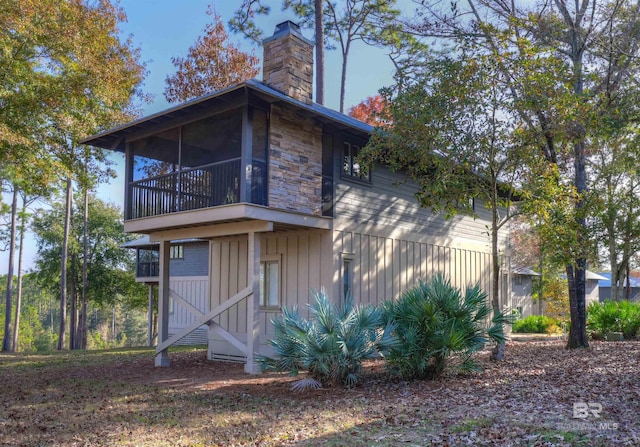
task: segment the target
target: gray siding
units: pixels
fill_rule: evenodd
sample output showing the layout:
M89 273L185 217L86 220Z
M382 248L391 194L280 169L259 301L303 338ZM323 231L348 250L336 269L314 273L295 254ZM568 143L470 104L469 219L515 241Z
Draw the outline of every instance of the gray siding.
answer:
M184 259L172 259L170 262L170 272L171 276L181 277L186 276L208 276L209 267L209 243L206 241L201 242L178 244L174 245L184 245Z
M599 284L598 280L587 280L586 283L585 299L585 303L587 307L592 303L599 303Z
M372 185L367 185L342 179L338 176L336 180L336 214L337 222L336 229L348 228L352 224L391 228L396 231L401 230L413 233L427 234L444 247L450 242L460 238L486 244L490 243L486 227L491 221L491 211L476 199L475 208L478 218L462 215L447 219L441 214L434 214L431 210L420 207L415 198L417 187L413 182L408 181L401 175L390 172L387 168L376 166L372 173ZM508 232L502 231L500 241L501 248L506 249Z
M513 281L512 284L512 305L514 309L521 308L523 318L533 315L541 315L541 302L537 300L534 302L532 295L532 285L533 287L532 277L528 275L524 275L512 274ZM521 281L519 285L517 282L517 277L520 277Z

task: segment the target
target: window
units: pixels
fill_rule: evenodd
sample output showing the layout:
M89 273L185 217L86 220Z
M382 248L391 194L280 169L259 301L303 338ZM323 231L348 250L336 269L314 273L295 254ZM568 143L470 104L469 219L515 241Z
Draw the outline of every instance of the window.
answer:
M353 292L353 265L354 255L349 253L350 254L344 254L343 252L342 257L342 272L341 272L343 288L343 300L346 300L346 297L352 296Z
M517 285L522 285L522 275L518 274L515 274L514 276L516 286Z
M278 259L269 259L260 262L260 306L269 308L280 307L280 263Z
M184 246L182 245L174 245L170 246L170 259L184 259Z
M343 262L343 292L345 298L351 295L352 291L352 260L346 258Z
M370 171L365 176L360 165L356 160L360 150L360 146L348 142L344 142L343 157L343 165L342 172L343 176L349 177L370 182Z

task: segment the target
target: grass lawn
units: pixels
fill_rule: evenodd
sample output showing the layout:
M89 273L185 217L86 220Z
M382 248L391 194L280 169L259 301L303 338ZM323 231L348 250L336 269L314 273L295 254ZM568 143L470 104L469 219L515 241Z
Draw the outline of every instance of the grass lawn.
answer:
M65 353L0 355L0 446L263 446L284 445L307 446L485 446L640 446L640 342L594 343L589 350L566 351L561 340L509 342L506 360L499 364L489 363L482 354L484 371L466 376L448 376L436 382L391 380L384 373L384 365L378 361L366 364L368 377L363 386L352 390L330 389L297 394L290 391L291 377L275 374L245 376L242 364L207 361L204 350L172 350L170 368L154 368L152 350L140 349Z

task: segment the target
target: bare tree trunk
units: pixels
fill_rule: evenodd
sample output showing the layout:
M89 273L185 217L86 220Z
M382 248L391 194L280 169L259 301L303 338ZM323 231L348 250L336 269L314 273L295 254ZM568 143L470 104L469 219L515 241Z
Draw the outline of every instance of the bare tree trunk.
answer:
M567 348L572 349L582 347L589 347L586 332L586 316L585 293L585 277L586 263L580 258L576 267L570 266L566 268L569 290L569 297L571 324L567 344Z
M629 301L630 299L631 286L630 281L630 277L631 273L630 268L630 263L627 263L626 268L626 281L625 296L625 300Z
M315 35L316 45L315 49L316 55L316 103L323 105L324 103L324 25L323 0L315 0Z
M82 285L81 300L82 300L80 316L80 322L78 330L79 336L79 345L80 349L87 349L87 299L88 277L88 208L88 188L85 186L83 193L83 255L82 278Z
M23 262L24 242L27 200L24 196L22 210L20 217L19 240L18 269L16 300L16 306L14 324L13 342L12 346L14 351L18 351L19 331L20 317L21 311L22 289L22 270Z
M12 346L11 326L12 306L12 294L14 270L14 262L16 246L17 212L18 189L14 184L14 188L12 197L11 216L10 241L7 279L7 286L5 306L5 314L4 335L2 345L2 352L8 352L12 351L16 348Z
M57 349L60 350L64 349L65 345L66 316L67 298L67 270L68 248L71 220L73 196L73 191L71 178L66 178L66 198L65 217L61 256L60 307L60 320Z
M116 305L114 302L113 306L112 313L111 336L111 340L115 342L116 340Z
M341 77L340 102L340 112L344 114L344 106L346 90L346 86L347 66L349 50L350 42L347 42L346 48L343 54L342 68Z
M498 220L497 201L494 200L494 205L492 205L492 225L491 229L492 263L492 290L491 303L494 316L501 312L500 295L500 282L501 270L498 246ZM505 343L497 343L492 352L490 358L495 361L500 361L504 360L505 352Z
M69 284L69 291L70 313L69 336L70 336L69 345L72 350L78 349L77 326L78 316L77 303L78 299L77 292L77 273L76 256L74 255L71 260L71 268Z

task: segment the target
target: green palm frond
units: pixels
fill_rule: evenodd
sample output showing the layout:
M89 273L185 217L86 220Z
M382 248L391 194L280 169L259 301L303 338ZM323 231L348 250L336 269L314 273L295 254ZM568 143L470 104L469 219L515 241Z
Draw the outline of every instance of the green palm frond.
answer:
M463 292L452 286L450 280L441 274L437 274L428 282L420 282L414 288L407 290L397 301L382 303L383 321L394 324L398 343L390 349L386 357L391 369L404 377L431 378L439 377L450 363L458 370L472 370L475 366L471 356L483 348L489 339L500 340L504 336L503 325L507 321L505 315L500 314L493 317L490 329L484 328L492 312L487 300L487 294L477 285L469 287Z
M295 374L303 370L309 372L310 378L295 382L294 388L299 391L307 389L340 384L353 387L361 381L362 360L380 355L397 345L394 330L395 326L383 321L384 314L381 310L369 306L361 307L355 305L350 296L340 305L333 304L324 291L312 291L313 302L309 305L310 319L301 318L295 309L284 308L281 316L273 320L274 328L274 337L270 342L278 358L267 358L261 359L264 367L278 371L284 371Z

